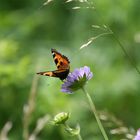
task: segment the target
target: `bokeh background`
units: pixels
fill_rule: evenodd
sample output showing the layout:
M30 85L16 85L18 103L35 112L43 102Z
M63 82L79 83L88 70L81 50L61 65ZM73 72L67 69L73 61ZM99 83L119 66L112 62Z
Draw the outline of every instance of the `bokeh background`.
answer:
M51 48L55 48L70 59L71 71L75 69L86 65L90 67L92 72L94 73L94 77L89 81L86 88L94 101L98 110L103 124L108 135L111 140L128 139L132 139L131 135L134 135L136 131L140 126L140 75L139 71L140 67L140 0L125 0L127 1L118 0L114 1L110 0L100 1L102 0L88 1L81 0L67 2L62 0L59 1L55 0L49 2L37 0L25 0L21 1L15 0L1 0L0 5L0 125L1 135L5 132L4 127L7 122L11 123L9 125L8 139L15 140L27 139L26 135L32 134L39 118L49 114L51 120L58 112L70 112L70 118L68 121L69 125L74 128L78 122L80 126L83 139L90 140L99 140L103 139L93 115L90 110L85 96L80 90L70 95L60 92L62 82L59 79L40 76L36 76L36 72L47 70L54 70L56 67L52 59ZM68 135L61 126L54 126L47 123L37 135L39 140L55 140L78 139ZM93 37L101 35L95 39L88 45L82 49L79 48ZM106 33L110 33L109 27L114 34L100 35Z

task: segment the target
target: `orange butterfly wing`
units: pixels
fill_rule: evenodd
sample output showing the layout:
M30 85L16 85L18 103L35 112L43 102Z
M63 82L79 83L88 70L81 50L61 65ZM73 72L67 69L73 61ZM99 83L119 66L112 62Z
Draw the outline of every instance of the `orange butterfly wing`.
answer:
M70 69L69 63L70 63L69 59L65 56L60 53L54 49L51 49L53 56L53 58L58 70L61 69Z
M60 53L54 49L51 49L51 50L53 57L55 63L57 67L57 70L52 71L48 71L36 73L38 74L46 76L56 77L62 79L60 80L64 80L67 76L69 74L70 66L69 64L70 62L68 58Z

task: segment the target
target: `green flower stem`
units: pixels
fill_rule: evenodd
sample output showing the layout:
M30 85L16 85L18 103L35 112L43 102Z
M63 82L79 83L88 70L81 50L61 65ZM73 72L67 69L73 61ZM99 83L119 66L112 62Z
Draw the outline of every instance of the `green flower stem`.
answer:
M95 106L90 96L84 86L82 89L83 91L86 95L88 99L91 109L93 112L95 116L97 122L100 130L105 140L109 140L107 135L100 120L97 113Z
M65 126L65 129L70 130L72 130L72 128L68 127L70 126L65 123L62 124ZM76 135L78 139L78 140L82 140L82 138L80 134L80 132Z
M78 140L82 140L82 138L80 134L80 133L77 135L78 139Z

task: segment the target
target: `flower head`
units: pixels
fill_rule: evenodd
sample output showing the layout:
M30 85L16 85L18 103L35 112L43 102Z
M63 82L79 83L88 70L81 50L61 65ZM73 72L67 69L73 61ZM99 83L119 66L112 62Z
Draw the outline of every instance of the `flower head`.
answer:
M85 66L84 67L77 69L73 70L75 71L71 73L67 76L66 82L65 80L64 84L62 84L61 90L62 92L71 93L83 87L87 82L87 81L91 79L93 75L92 72L91 72L89 67Z
M140 140L140 128L137 132L137 134L134 139L135 140Z
M69 118L69 113L63 112L62 112L58 114L54 117L53 123L56 124L64 124Z

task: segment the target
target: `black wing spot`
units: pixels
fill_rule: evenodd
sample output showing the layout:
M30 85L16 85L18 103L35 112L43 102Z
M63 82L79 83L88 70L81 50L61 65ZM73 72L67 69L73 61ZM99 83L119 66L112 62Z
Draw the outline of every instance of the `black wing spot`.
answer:
M55 58L54 60L57 65L58 61L57 58L56 60Z
M63 62L61 60L60 65L63 65Z

